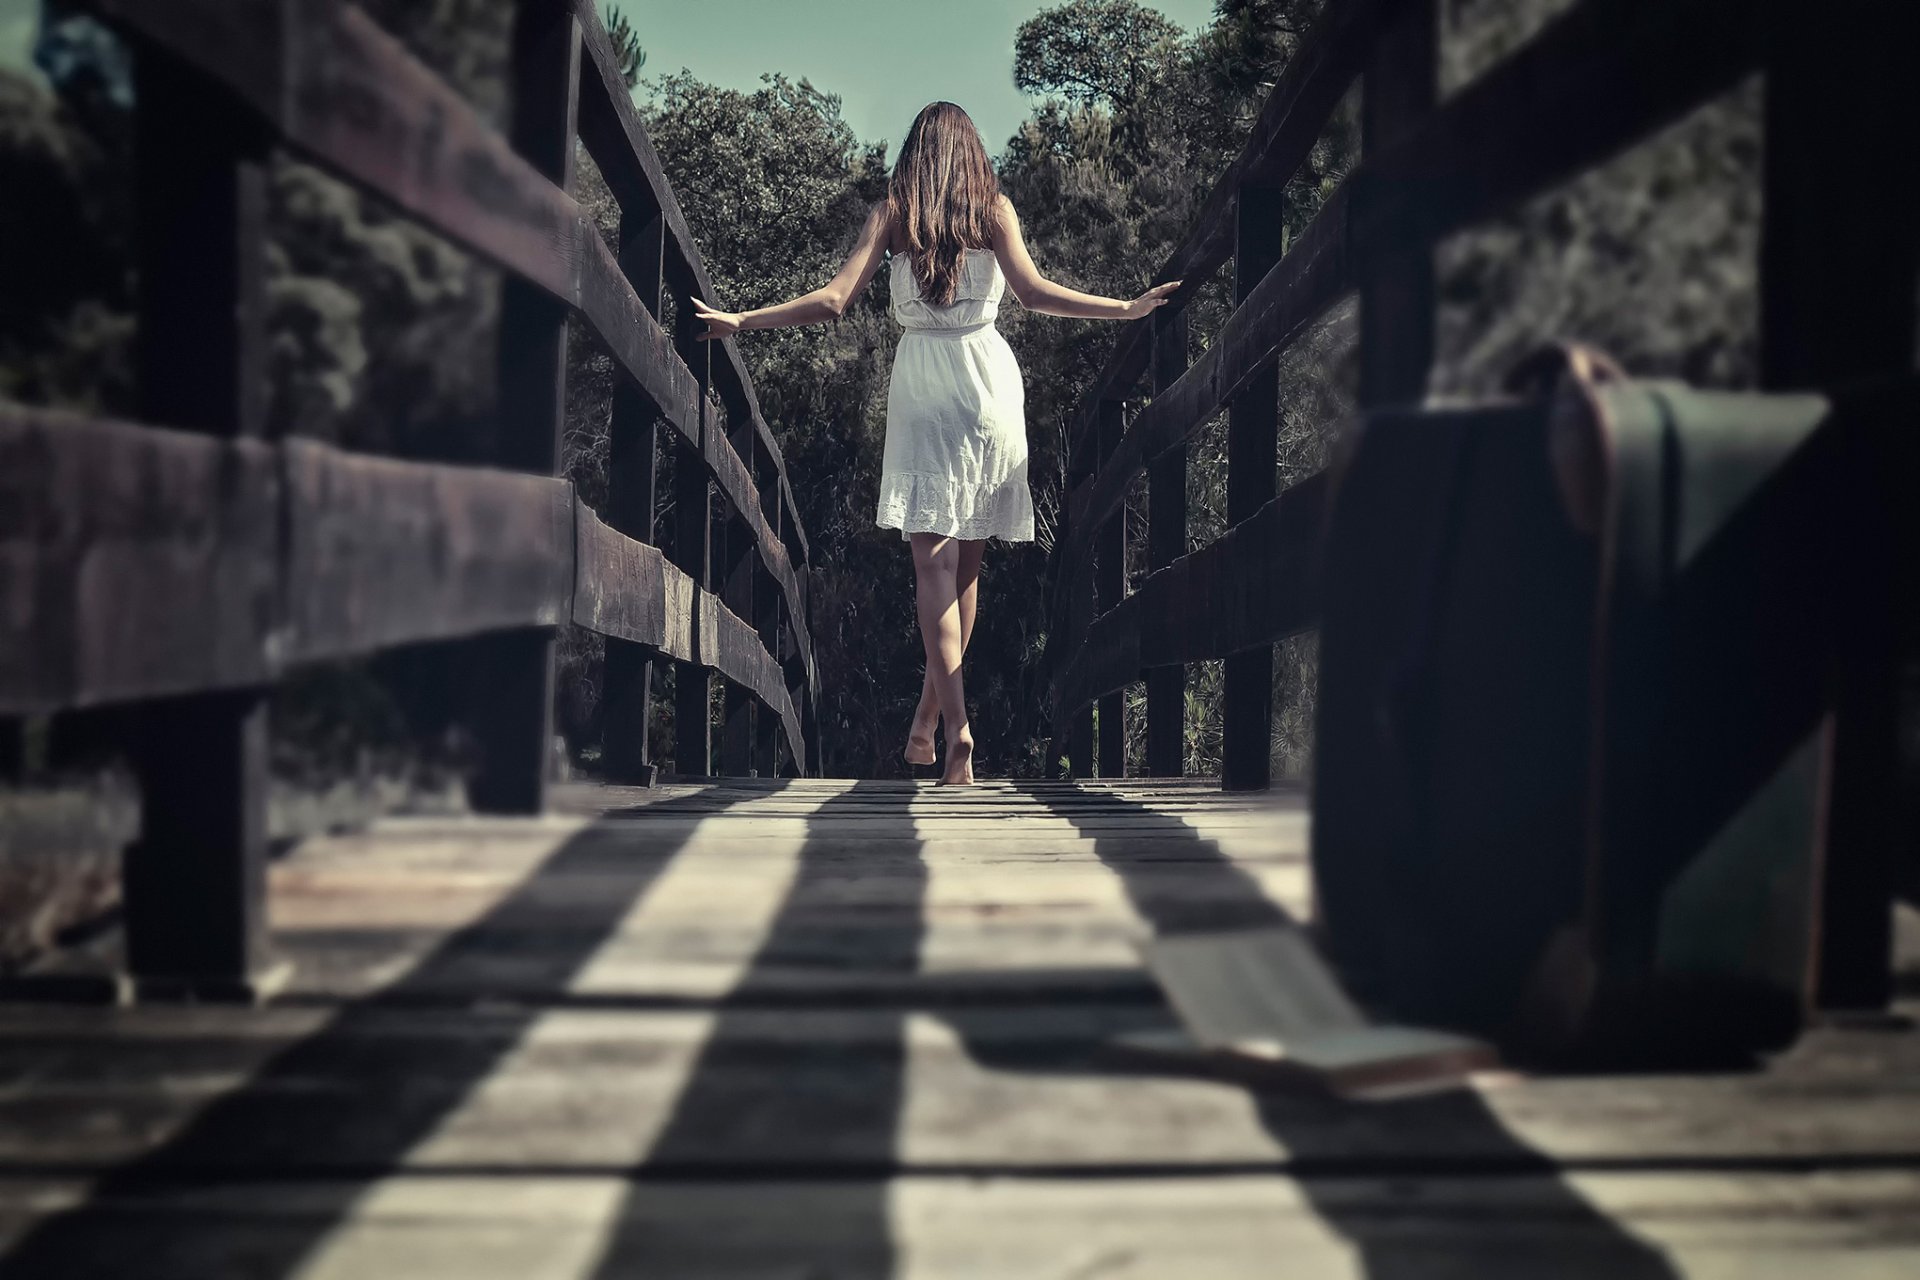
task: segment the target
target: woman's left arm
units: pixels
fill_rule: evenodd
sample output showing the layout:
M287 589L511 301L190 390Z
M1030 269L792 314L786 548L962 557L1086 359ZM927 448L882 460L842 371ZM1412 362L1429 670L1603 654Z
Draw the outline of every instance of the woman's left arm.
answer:
M828 284L790 301L741 313L717 311L698 298L691 300L697 318L709 325L701 340L721 339L737 331L800 326L838 318L853 299L867 286L883 260L888 240L887 209L884 203L876 204L870 212L853 249L840 270Z

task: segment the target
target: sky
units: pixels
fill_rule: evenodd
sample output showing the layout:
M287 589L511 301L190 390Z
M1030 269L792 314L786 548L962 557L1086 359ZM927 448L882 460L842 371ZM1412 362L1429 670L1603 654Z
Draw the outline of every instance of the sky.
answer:
M1048 5L1039 0L615 0L638 32L648 57L644 75L653 76L686 69L704 81L739 90L757 89L762 73L781 72L843 98L843 115L861 140L897 143L919 109L934 99L955 100L975 118L990 150L998 154L1031 105L1011 80L1013 40L1019 24ZM27 67L39 0L0 0L0 66ZM1205 24L1212 16L1213 0L1147 0L1187 31Z
M647 77L686 68L701 79L724 87L752 90L766 71L809 78L817 88L843 97L843 116L863 141L899 142L917 111L931 101L945 99L961 104L978 124L990 151L998 153L1028 113L1030 100L1012 84L1013 43L1019 24L1050 5L1037 0L615 0L635 28L647 53ZM1213 14L1213 0L1146 0L1187 31L1205 24Z

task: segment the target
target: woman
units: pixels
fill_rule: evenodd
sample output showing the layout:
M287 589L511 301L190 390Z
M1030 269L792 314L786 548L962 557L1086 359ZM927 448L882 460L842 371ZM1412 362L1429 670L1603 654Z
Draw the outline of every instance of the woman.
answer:
M888 254L893 313L905 330L895 355L890 383L877 524L899 530L912 547L918 618L928 660L904 755L912 764L933 765L935 724L944 721L947 755L942 784L971 784L973 740L964 701L961 662L976 616L978 578L986 539L1033 540L1021 376L1011 349L993 325L1004 286L1030 311L1070 317L1134 321L1159 307L1180 283L1165 283L1128 302L1081 293L1043 278L1029 256L1015 211L999 190L987 153L969 116L953 103L937 102L919 112L899 153L885 200L873 207L848 259L830 283L795 300L743 313L719 312L697 299L692 303L711 340L740 331L795 326L835 319L865 288Z

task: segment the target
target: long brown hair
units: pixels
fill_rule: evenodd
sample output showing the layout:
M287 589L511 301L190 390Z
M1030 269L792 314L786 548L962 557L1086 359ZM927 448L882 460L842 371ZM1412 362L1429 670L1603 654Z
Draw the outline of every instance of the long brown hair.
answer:
M943 100L926 106L914 120L896 161L888 187L887 204L891 220L902 229L915 278L923 297L939 306L953 302L965 249L992 247L999 186L979 133L964 109Z

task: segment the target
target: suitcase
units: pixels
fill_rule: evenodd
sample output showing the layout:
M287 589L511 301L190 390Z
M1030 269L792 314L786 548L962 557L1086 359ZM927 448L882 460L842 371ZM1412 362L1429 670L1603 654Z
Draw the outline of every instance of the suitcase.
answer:
M1320 925L1330 954L1358 999L1386 1017L1488 1035L1516 1056L1660 1064L1714 1061L1788 1043L1800 1026L1812 991L1831 739L1830 680L1857 637L1879 633L1893 581L1894 509L1885 395L1842 413L1825 396L1716 393L1628 378L1590 349L1557 348L1517 371L1515 400L1480 408L1375 413L1350 436L1335 464L1320 583L1322 617L1312 852Z

